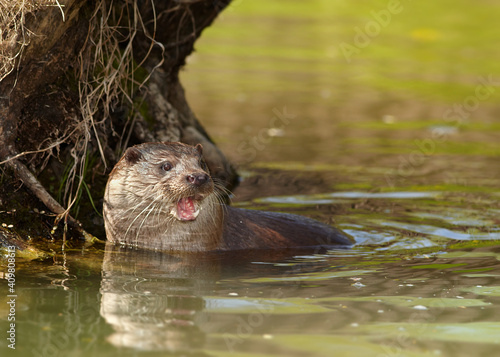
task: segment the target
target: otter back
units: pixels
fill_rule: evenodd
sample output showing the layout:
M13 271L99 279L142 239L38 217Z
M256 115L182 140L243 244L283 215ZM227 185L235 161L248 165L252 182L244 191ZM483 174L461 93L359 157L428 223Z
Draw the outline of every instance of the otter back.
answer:
M286 248L309 247L321 247L330 248L342 245L352 245L353 242L350 237L343 232L335 228L312 219L292 214L251 210L228 207L228 213L224 222L224 243L226 249L269 249Z

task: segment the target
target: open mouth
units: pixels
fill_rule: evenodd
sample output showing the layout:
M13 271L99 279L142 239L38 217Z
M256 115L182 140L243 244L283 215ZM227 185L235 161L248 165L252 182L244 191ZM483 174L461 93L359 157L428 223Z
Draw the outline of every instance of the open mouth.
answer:
M181 221L190 221L195 220L200 212L198 205L198 201L193 197L186 197L180 199L177 203L177 205L172 208L171 213L174 217Z

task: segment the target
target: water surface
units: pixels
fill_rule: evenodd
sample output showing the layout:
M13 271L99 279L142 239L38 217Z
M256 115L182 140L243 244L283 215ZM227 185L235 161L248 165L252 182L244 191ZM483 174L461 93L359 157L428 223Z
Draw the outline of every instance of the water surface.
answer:
M9 351L2 336L1 356L185 356L494 356L500 347L500 253L499 202L500 74L496 26L500 6L493 1L400 2L401 10L391 16L359 51L346 58L341 44L355 45L356 35L387 10L388 2L371 0L360 3L333 0L297 1L236 1L202 37L182 76L192 108L224 152L237 164L243 179L233 198L236 206L302 214L333 224L353 236L357 244L350 249L325 251L249 252L182 257L108 246L53 246L54 258L40 262L17 261L16 288L17 349ZM7 331L7 284L1 283L0 330Z

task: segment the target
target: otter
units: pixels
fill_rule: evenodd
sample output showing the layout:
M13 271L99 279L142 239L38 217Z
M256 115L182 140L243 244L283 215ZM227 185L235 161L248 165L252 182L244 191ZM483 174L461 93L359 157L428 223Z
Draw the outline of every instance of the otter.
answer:
M103 211L106 235L110 242L169 252L192 252L227 251L249 249L268 249L348 246L353 244L351 238L341 231L333 227L305 217L291 214L235 208L223 203L224 185L211 177L203 157L201 145L192 146L177 142L156 142L141 144L128 148L110 174L105 190Z

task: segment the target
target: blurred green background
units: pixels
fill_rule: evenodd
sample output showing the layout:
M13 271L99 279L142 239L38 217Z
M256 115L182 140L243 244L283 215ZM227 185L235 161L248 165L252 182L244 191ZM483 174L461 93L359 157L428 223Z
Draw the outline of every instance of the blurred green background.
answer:
M331 0L292 1L235 0L202 35L181 76L189 101L194 111L221 148L233 161L243 167L265 163L290 165L290 163L374 167L385 173L396 174L403 161L416 150L421 151L417 142L438 138L431 152L424 152L426 161L413 167L416 171L431 171L445 165L460 174L471 167L462 167L465 159L475 166L479 155L487 167L500 151L498 143L500 107L500 70L497 23L500 6L498 2L465 0L432 2L398 1L366 1L358 2ZM279 130L273 130L273 117L286 109L292 120ZM477 98L477 91L485 81L492 84L488 93L481 89ZM459 106L465 106L465 111L457 115ZM353 50L347 57L346 50Z

